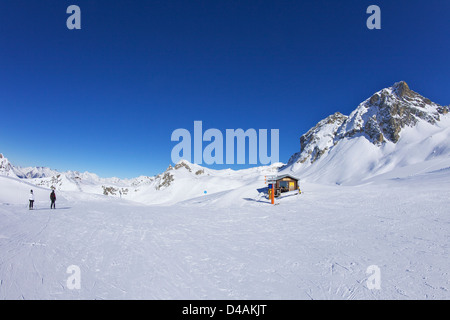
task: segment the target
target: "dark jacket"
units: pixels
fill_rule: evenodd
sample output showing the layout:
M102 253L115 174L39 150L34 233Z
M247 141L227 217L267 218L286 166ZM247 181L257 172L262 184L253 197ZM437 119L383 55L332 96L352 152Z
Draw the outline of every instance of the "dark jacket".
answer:
M56 201L56 196L54 190L50 195L50 199L53 201Z

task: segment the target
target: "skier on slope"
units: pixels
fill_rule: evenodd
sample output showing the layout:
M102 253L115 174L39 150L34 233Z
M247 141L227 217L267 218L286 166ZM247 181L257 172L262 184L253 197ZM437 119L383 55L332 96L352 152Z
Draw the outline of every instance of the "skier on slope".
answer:
M30 191L29 200L29 210L32 210L33 209L34 199L35 201L33 190Z
M55 206L56 197L55 192L53 189L50 195L51 205L51 209L56 209Z

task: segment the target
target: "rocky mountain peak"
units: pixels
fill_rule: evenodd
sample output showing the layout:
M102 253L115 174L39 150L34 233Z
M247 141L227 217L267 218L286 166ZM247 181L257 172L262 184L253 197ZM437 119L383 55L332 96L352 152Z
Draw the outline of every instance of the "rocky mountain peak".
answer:
M400 138L400 133L405 126L413 127L420 121L425 121L433 125L440 121L441 116L448 113L448 108L439 105L411 90L405 81L400 81L390 87L380 90L363 102L348 116L342 114L338 112L321 121L300 138L300 151L292 156L288 163L313 163L343 139L363 136L375 145L381 145L388 142L397 143Z
M180 160L175 166L174 169L177 170L183 167L189 171L189 172L193 171L191 169L190 163L186 160L182 160L184 159Z
M411 91L409 87L405 81L401 81L396 83L392 86L393 91L397 96L401 98L405 96L411 96L413 92Z

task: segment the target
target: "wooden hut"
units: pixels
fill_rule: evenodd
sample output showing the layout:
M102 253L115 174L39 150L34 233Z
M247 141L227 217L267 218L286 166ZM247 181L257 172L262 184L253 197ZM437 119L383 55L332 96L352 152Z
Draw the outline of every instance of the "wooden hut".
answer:
M271 188L271 184L274 184L275 193L275 196L279 196L281 193L298 190L299 186L299 179L293 176L288 174L284 174L284 175L270 177L268 182L269 184L269 189Z

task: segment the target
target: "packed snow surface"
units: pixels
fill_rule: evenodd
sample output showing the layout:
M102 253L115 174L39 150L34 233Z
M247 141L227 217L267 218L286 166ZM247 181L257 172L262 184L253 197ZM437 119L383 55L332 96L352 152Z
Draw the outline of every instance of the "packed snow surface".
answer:
M274 206L256 190L258 183L213 194L208 194L169 206L145 205L123 199L72 191L57 192L57 210L50 210L49 190L33 187L36 194L35 211L27 210L27 194L31 186L21 180L0 176L0 299L446 299L450 298L449 254L450 222L449 210L450 168L442 167L438 170L412 167L411 171L378 178L358 186L323 185L311 183L301 184L303 194L290 193L277 200L279 204ZM365 273L372 264L380 268L380 289L369 289L367 282L372 273ZM68 267L78 265L80 272L80 289L70 289Z

